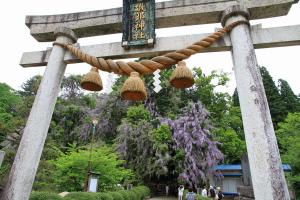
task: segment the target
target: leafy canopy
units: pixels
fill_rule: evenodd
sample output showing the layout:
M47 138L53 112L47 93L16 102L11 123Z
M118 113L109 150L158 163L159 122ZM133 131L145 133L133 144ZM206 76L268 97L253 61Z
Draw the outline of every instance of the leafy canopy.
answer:
M119 160L117 154L113 152L111 148L106 146L103 146L92 151L91 156L89 150L84 150L74 151L61 155L58 159L50 161L55 165L56 169L53 174L54 178L54 182L57 187L59 191L81 191L85 182L88 166L90 160L92 164L92 171L100 174L99 181L99 189L103 191L114 188L117 184L127 179L131 179L133 175L131 171L123 167L124 160Z

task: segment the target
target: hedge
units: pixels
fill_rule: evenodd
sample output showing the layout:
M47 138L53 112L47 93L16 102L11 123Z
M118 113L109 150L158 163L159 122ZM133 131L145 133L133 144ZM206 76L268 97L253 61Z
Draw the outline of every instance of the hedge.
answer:
M72 192L70 193L64 198L61 200L100 200L100 197L99 199L97 193L81 192Z
M62 197L61 198L58 194L49 192L32 192L30 196L29 200L63 200Z
M124 200L124 199L121 193L117 192L111 192L109 193L113 198L113 200Z
M139 186L129 190L121 190L113 192L98 193L80 192L73 192L69 193L66 197L62 198L58 194L47 192L32 192L30 198L30 200L143 200L150 195L150 189L147 187L143 186Z
M107 193L97 193L97 196L98 200L114 200L111 194Z
M120 191L116 191L121 194L124 200L133 200L129 197L131 197L129 193L127 192L129 191L123 190L118 190Z
M137 193L131 190L127 191L126 191L129 195L130 196L130 200L141 200L137 197L139 196L136 194Z

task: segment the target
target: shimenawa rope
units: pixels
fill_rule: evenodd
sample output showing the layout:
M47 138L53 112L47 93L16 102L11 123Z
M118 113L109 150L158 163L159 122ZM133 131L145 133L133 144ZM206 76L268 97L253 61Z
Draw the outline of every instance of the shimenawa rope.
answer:
M109 72L113 72L120 75L130 75L131 72L137 72L142 75L148 74L152 73L158 69L164 69L183 60L188 58L192 55L200 52L204 49L212 45L216 41L223 37L225 33L229 32L236 26L240 24L245 24L249 25L249 21L242 20L240 21L236 21L208 36L183 49L172 52L159 56L154 57L150 60L142 60L138 62L134 62L134 61L126 63L122 61L114 61L110 59L97 58L97 57L89 55L85 53L78 48L71 44L55 42L54 41L53 45L59 45L70 51L73 54L80 60L98 68L100 70Z

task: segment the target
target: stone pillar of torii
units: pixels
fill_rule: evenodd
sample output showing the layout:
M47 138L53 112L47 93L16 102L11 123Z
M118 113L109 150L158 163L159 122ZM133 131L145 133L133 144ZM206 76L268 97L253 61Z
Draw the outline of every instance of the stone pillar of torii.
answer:
M245 134L250 167L255 198L259 200L286 200L290 199L282 167L276 139L268 105L254 50L254 45L258 48L295 45L300 45L300 27L296 26L265 29L258 27L252 28L245 24L241 24L232 29L230 34L207 50L208 52L230 50L232 54ZM9 179L1 197L4 200L28 200L32 187L47 134L60 86L67 63L80 62L73 56L60 46L54 45L52 50L24 53L20 64L25 67L48 65L47 66L25 128L10 174ZM168 2L156 3L157 28L220 22L226 25L238 20L246 20L273 17L287 14L290 8L296 1L290 0L235 1L205 0L201 1L193 0L177 0ZM94 11L82 13L50 16L30 16L26 17L26 23L31 30L31 34L39 41L55 41L64 43L75 43L77 38L120 32L121 28L121 9L110 9L105 12L101 11ZM119 59L144 55L150 56L172 51L190 45L189 41L196 40L205 35L197 35L172 37L163 39L158 38L155 48L136 50L123 50L120 43L102 44L82 47L83 50L98 57Z

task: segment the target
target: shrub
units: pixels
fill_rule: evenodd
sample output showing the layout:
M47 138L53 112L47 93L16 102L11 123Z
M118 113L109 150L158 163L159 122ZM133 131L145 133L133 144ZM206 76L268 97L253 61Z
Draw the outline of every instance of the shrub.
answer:
M97 193L97 200L114 200L111 194L109 193Z
M81 191L82 187L82 183L84 182L86 177L82 174L86 174L86 170L88 166L90 150L73 150L65 154L61 154L61 156L55 160L52 160L51 163L55 166L55 170L53 173L54 182L60 190L65 191L73 192L77 191ZM115 185L122 181L124 179L130 179L134 176L130 169L125 169L123 166L124 160L120 160L117 155L111 147L103 146L93 150L91 155L93 166L93 170L102 175L101 180L98 186L102 190L109 190L115 187Z
M82 192L71 192L73 193L69 193L65 198L62 199L65 200L100 200L97 198L97 194L96 193Z
M143 192L138 188L134 188L130 191L132 191L136 194L137 200L142 200L143 198Z
M144 186L139 186L136 188L138 188L143 192L144 196L145 197L150 196L150 189L148 187Z
M137 197L139 196L136 194L137 193L131 190L127 191L127 192L130 197L130 200L141 200Z
M109 193L113 198L113 200L124 200L124 199L120 193L118 192L111 192Z
M30 199L28 200L62 200L62 196L61 198L58 194L47 192L32 192L30 196Z
M124 200L132 200L130 197L130 196L128 192L129 191L124 190L121 190L117 192L120 193L122 196Z
M212 200L210 198L206 197L202 197L201 195L197 194L196 197L197 200Z

